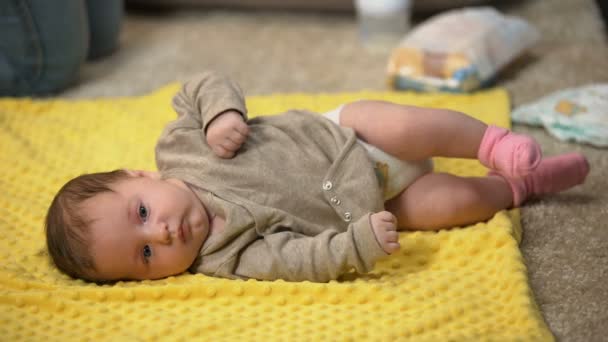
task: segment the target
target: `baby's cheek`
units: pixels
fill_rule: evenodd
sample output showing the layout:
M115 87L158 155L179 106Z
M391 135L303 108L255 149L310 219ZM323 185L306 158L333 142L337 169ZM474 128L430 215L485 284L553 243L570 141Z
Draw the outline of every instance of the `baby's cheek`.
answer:
M179 253L180 253L179 258L179 266L181 271L185 271L193 264L199 253L198 254L199 249L197 248L193 248L192 246L188 246L191 248L185 248L180 250Z

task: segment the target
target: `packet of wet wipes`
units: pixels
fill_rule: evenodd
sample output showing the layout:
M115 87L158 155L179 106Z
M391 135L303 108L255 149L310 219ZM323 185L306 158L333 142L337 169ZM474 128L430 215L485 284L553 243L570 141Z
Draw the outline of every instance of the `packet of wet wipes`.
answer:
M522 105L514 109L511 114L512 120L516 122L545 127L549 133L561 140L587 143L599 147L608 147L608 83L590 85L558 91L548 95L532 103Z
M431 18L414 28L399 44L392 52L387 67L390 82L396 89L413 89L425 91L438 91L469 92L484 86L491 81L498 71L533 45L539 38L539 32L523 19L504 15L491 7L471 7L444 12Z

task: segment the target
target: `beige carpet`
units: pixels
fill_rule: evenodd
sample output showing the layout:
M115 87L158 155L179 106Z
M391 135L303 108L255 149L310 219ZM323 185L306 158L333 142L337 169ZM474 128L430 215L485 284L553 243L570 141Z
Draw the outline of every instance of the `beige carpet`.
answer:
M186 79L199 70L214 68L230 74L240 82L248 95L294 92L337 92L367 89L386 90L384 71L387 55L369 52L361 48L358 42L355 19L352 13L334 14L256 11L247 12L205 9L157 13L128 13L123 28L120 48L114 55L85 66L79 83L60 96L71 98L138 95L146 93L169 82ZM541 129L515 126L516 130L531 134L541 142L546 155L574 150L583 152L590 159L592 171L586 184L563 194L530 203L523 211L524 239L522 245L533 290L546 320L559 341L605 341L608 334L608 212L608 150L556 141ZM608 82L608 48L599 13L593 0L529 0L501 7L506 12L522 16L537 26L542 34L542 41L535 47L530 56L503 73L497 84L508 87L515 105L535 99L551 91L596 82Z

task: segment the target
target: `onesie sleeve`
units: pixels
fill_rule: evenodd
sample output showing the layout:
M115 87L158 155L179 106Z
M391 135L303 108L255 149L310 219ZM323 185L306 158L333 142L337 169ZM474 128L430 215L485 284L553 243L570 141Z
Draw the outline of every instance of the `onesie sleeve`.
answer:
M216 72L204 72L185 83L181 89L174 97L172 103L173 107L180 117L185 115L193 118L197 121L205 133L210 122L222 113L228 110L235 110L241 113L246 121L247 119L247 112L244 95L238 84L226 76Z
M307 236L291 231L283 231L267 235L255 241L241 253L234 272L237 277L252 278L262 280L271 280L282 279L288 281L302 281L325 282L335 279L354 268L359 273L365 273L371 271L377 259L387 255L377 241L371 227L368 214L349 226L346 232L340 232L328 229L313 237Z

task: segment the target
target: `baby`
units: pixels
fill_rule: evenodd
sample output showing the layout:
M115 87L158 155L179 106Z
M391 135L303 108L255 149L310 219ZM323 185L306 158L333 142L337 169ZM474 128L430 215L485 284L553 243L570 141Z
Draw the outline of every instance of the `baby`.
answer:
M435 230L487 220L500 210L519 206L529 197L562 191L583 182L590 169L585 157L574 153L543 159L538 145L532 138L481 122L464 114L450 110L413 107L378 101L360 101L346 104L324 115L295 110L279 115L248 119L244 97L238 85L222 75L207 73L186 83L172 101L179 117L165 128L156 146L157 171L121 170L79 176L63 186L50 205L46 220L47 243L51 257L58 268L71 276L97 282L133 279L157 279L191 271L224 278L326 282L353 270L362 273L370 271L377 259L400 250L397 229ZM491 171L484 177L462 177L433 171L429 159L434 156L477 159Z

